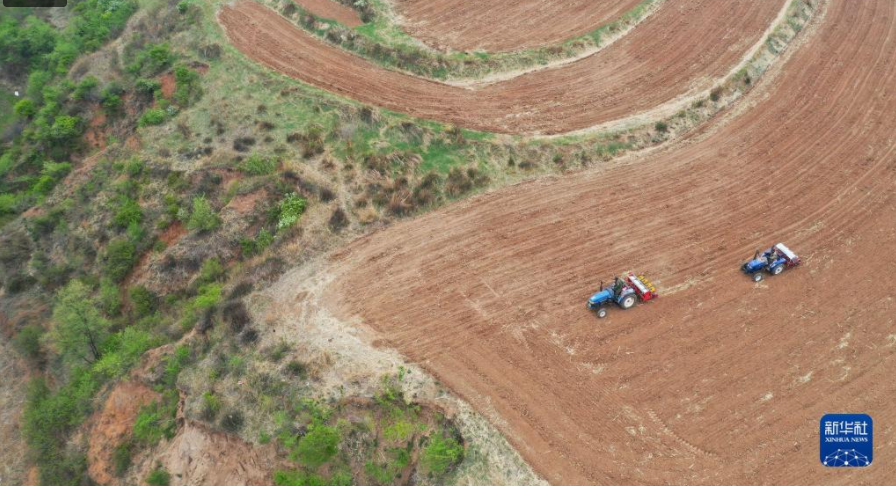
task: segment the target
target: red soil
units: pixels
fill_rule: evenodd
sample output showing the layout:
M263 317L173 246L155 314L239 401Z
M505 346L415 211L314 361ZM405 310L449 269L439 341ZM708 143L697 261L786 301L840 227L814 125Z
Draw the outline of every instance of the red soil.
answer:
M161 85L160 91L163 97L170 99L173 95L176 89L176 81L173 72L169 72L164 74L159 77L159 81Z
M353 28L364 24L358 13L358 12L351 8L331 0L294 0L296 4L300 6L317 17L328 19L335 20L346 26Z
M490 52L518 50L555 43L587 33L614 20L638 4L641 0L570 0L561 2L541 0L479 0L475 1L453 0L396 0L396 11L405 18L407 30L415 37L430 45L464 51L481 49Z
M264 190L260 190L252 193L235 196L225 207L225 209L230 209L235 211L242 216L250 213L254 209L258 202L264 200L267 196L267 192Z
M86 143L92 148L101 150L106 147L106 127L107 117L97 104L94 116L91 118L84 136Z
M87 453L88 465L88 473L92 479L100 484L108 485L117 483L113 457L116 447L123 443L131 434L134 422L141 407L159 399L160 395L141 383L130 381L125 381L120 383L113 389L99 413L91 421L89 448Z
M590 127L645 111L684 95L708 89L737 65L780 12L783 1L734 0L723 2L712 0L684 0L668 4L626 36L602 51L573 63L473 89L450 86L388 70L320 41L298 28L269 8L249 0L239 0L219 11L219 20L233 44L249 57L278 71L329 91L367 103L425 118L438 120L469 128L508 133L562 133Z
M325 298L342 318L359 317L389 345L424 367L494 421L538 472L556 485L809 485L888 484L896 473L896 463L882 458L865 471L843 474L818 464L818 420L826 412L866 412L882 425L896 421L894 302L896 298L896 94L896 2L871 0L858 7L844 0L832 0L823 21L788 62L774 85L759 86L749 97L744 111L665 149L603 169L518 185L468 200L364 237L334 257L333 271L340 275ZM629 268L645 272L657 282L663 297L629 311L611 309L609 319L597 320L584 303L601 281ZM783 240L804 257L804 266L756 285L738 271L739 264L757 249ZM896 455L896 431L885 425L877 429L876 457ZM737 9L736 2L715 2L716 8ZM338 62L331 70L348 79ZM233 12L255 12L239 3Z

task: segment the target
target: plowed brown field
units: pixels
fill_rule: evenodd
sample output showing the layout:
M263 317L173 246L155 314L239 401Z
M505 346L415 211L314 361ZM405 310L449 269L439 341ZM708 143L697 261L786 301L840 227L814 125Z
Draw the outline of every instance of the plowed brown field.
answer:
M669 3L627 35L601 52L572 63L473 89L455 87L384 69L338 48L326 44L296 27L271 9L250 0L238 0L219 12L219 19L234 45L248 56L278 71L324 89L367 103L425 118L439 120L470 128L507 133L562 133L590 127L645 111L684 95L709 89L717 79L724 77L759 40L786 3L782 0L731 0L724 2L713 0L683 0Z
M404 17L407 30L415 37L430 45L464 51L481 49L490 52L509 51L555 43L586 33L614 20L639 3L641 0L571 0L562 2L546 0L479 0L475 1L453 0L396 0L396 11Z
M356 27L362 25L363 22L357 12L351 8L338 3L333 0L294 0L296 3L313 14L319 17L335 20L349 27Z
M419 362L501 428L526 459L554 485L680 484L685 485L883 485L895 478L896 364L896 130L896 2L831 0L824 17L773 84L760 87L746 100L748 109L667 149L602 170L522 184L477 197L364 237L333 257L333 271L340 275L325 298L344 319L358 317L382 336L382 342ZM875 465L863 470L830 470L818 463L818 420L827 412L871 413L877 425ZM598 320L584 305L600 281L631 267L655 278L665 296L629 311L611 309L608 319ZM803 255L804 266L754 285L737 267L758 248L781 240ZM706 8L734 8L741 2L714 2ZM333 74L349 76L337 62Z

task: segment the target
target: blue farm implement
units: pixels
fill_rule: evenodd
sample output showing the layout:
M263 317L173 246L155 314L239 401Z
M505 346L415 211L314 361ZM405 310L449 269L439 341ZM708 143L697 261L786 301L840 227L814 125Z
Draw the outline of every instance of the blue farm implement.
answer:
M753 281L758 282L763 279L763 274L767 272L773 275L778 275L788 268L795 267L800 264L800 258L786 246L782 243L778 243L764 252L757 252L753 259L743 264L741 270L746 274L750 276Z
M639 301L646 302L659 297L655 287L645 276L638 276L630 272L623 278L616 277L612 286L604 289L601 283L601 290L593 295L589 300L587 304L588 309L594 310L599 318L606 318L608 304L615 304L623 309L630 309Z

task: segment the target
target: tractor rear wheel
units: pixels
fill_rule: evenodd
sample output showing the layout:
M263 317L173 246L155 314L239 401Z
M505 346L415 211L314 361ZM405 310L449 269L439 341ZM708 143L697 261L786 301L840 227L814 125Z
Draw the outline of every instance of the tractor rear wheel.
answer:
M635 305L637 299L634 294L629 294L623 298L623 299L620 303L620 307L624 309L629 309Z
M755 282L760 282L763 278L762 274L759 272L755 272L757 273L752 274L752 280Z
M602 307L597 310L597 317L600 318L605 318L607 315L607 309L603 307Z
M783 265L779 265L772 270L772 274L774 275L778 275L783 272L784 268L784 266Z

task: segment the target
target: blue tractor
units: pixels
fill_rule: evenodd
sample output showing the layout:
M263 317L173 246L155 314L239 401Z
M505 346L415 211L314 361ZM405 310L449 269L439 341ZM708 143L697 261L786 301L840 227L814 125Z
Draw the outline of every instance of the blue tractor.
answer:
M794 267L800 265L800 258L785 245L781 242L763 252L757 252L751 260L743 264L741 269L745 274L749 275L754 282L762 281L764 272L774 275L778 275L788 268Z
M640 300L645 302L656 298L658 294L654 285L643 276L637 276L630 272L625 278L616 277L612 286L604 289L601 283L601 289L588 300L587 306L589 310L594 310L599 318L606 317L608 304L614 303L623 309L630 309Z

